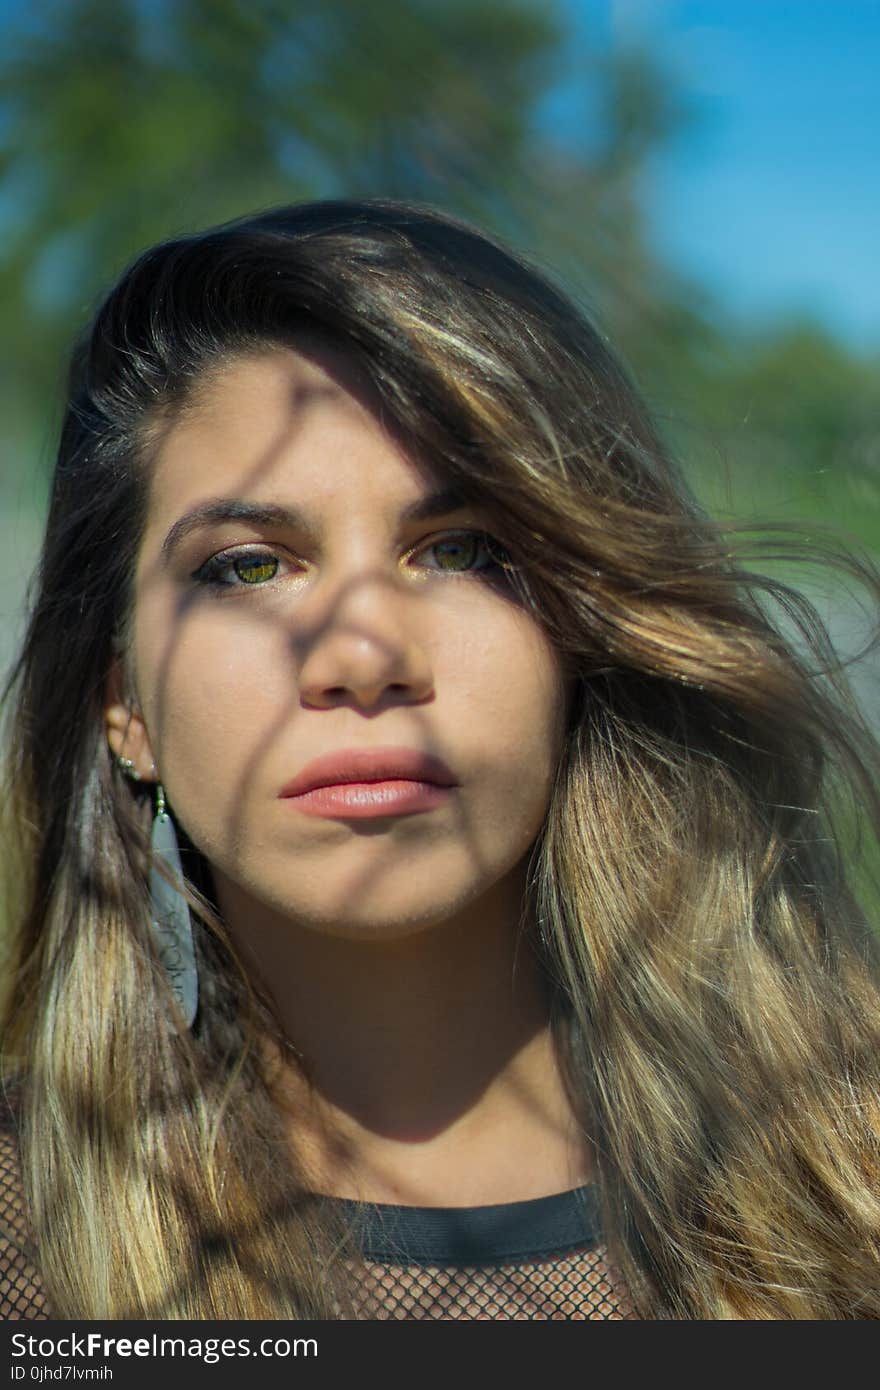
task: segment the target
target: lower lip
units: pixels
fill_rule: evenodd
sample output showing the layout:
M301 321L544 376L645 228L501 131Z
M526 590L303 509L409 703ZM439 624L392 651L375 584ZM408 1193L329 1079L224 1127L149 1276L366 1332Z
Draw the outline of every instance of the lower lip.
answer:
M444 804L451 795L451 788L428 782L409 780L389 780L377 782L336 784L325 786L285 799L304 814L328 818L365 819L412 814L430 811Z

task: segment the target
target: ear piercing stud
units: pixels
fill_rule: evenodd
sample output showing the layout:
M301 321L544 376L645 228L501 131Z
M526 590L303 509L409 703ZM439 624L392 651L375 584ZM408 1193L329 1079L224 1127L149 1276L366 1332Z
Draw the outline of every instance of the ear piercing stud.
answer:
M138 782L142 780L142 776L131 759L118 755L115 759L116 764L121 772L132 781ZM151 778L156 778L156 768L155 763L151 763L149 773Z

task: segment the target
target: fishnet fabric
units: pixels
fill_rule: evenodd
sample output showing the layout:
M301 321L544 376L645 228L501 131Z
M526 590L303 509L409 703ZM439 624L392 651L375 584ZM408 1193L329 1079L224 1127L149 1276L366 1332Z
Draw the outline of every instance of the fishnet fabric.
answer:
M0 1131L0 1318L7 1320L49 1319L50 1315L28 1247L28 1235L17 1143L13 1134L7 1131Z
M543 1320L617 1320L635 1316L623 1282L607 1262L603 1245L591 1244L554 1253L469 1264L430 1264L369 1258L353 1273L355 1316L365 1320ZM0 1129L0 1318L7 1320L45 1320L52 1317L30 1250L17 1142L13 1130Z
M366 1275L359 1287L356 1306L359 1316L376 1320L413 1319L478 1320L619 1320L635 1316L622 1282L606 1262L606 1250L600 1245L531 1260L524 1258L498 1265L460 1266L389 1265L372 1262L365 1265Z

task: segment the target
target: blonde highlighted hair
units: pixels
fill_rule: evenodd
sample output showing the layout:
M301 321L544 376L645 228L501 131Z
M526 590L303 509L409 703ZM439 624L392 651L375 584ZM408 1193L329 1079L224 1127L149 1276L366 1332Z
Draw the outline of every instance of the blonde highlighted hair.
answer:
M210 903L210 871L190 846L187 856L204 1000L193 1035L161 1028L169 993L151 943L145 866L147 805L113 768L103 732L102 693L116 645L124 643L155 428L181 410L213 366L269 345L320 339L350 355L374 384L385 419L407 448L493 516L516 594L564 655L575 689L549 816L530 863L530 917L552 988L556 1036L574 1106L596 1149L605 1234L645 1317L880 1317L880 998L876 939L857 899L848 857L855 812L868 848L880 832L880 757L813 609L793 590L749 571L746 554L762 538L718 527L693 503L623 370L596 329L534 268L471 228L427 210L383 202L331 202L277 210L148 250L114 286L75 353L37 590L9 701L6 805L18 840L13 990L5 1021L6 1070L20 1077L24 1175L39 1265L56 1317L340 1317L353 1245L312 1199L283 1136L260 1038L272 1024L250 992ZM837 558L877 599L880 581L868 562ZM796 534L768 537L774 554L800 555Z

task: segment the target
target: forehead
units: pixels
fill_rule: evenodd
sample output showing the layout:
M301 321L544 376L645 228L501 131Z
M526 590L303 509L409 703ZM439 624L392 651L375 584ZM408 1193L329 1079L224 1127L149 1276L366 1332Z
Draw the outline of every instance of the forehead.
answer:
M354 363L330 349L302 352L287 348L275 348L229 360L208 373L178 416L168 423L155 449L150 482L150 516L157 521L182 508L225 494L268 500L280 492L307 492L317 500L354 485L380 496L391 491L404 503L421 495L434 480L435 471L411 459L380 421L380 405L374 389Z

